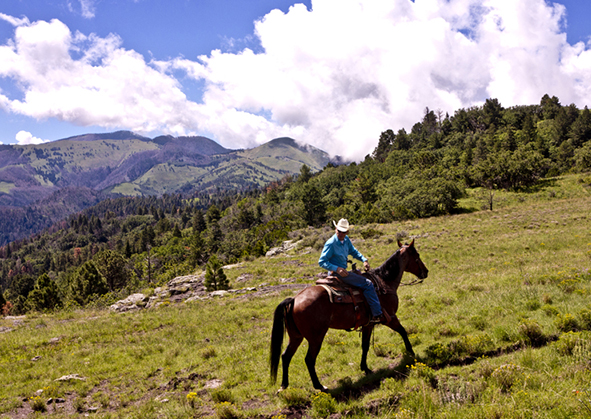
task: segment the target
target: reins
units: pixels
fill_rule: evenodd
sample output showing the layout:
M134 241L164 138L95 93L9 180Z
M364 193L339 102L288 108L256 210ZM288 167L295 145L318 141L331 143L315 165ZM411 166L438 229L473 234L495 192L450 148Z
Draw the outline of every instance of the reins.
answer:
M423 282L423 279L418 279L418 278L408 283L405 283L401 282L400 285L408 286L415 285L419 284Z

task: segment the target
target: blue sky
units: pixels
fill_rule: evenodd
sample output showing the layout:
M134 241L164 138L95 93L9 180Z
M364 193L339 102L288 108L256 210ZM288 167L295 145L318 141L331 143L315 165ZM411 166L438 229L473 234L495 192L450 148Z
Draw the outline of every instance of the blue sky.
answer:
M50 141L90 132L109 132L125 128L150 137L162 134L208 136L228 148L250 148L285 134L331 153L359 160L372 151L382 130L409 128L423 116L426 107L451 114L457 109L480 104L488 97L497 97L504 106L538 103L545 93L557 96L563 104L591 105L591 2L568 0L553 2L541 0L309 0L305 2L283 0L4 0L0 6L0 142L6 144Z

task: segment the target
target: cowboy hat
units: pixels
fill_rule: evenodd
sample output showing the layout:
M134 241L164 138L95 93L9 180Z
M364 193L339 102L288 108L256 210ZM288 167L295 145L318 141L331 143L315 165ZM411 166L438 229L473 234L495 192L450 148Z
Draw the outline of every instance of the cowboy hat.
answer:
M333 223L337 230L345 233L349 231L349 223L347 219L342 218L342 219L339 220L338 225L333 219Z

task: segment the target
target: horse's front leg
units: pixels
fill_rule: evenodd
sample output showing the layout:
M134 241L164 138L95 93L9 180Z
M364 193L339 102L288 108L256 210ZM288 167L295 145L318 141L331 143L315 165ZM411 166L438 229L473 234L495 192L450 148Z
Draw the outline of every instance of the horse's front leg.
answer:
M415 355L414 351L411 344L406 331L399 321L396 315L392 315L391 321L386 325L400 334L404 342L405 347L407 352L414 357Z
M371 374L373 371L367 367L367 357L370 346L370 340L372 332L374 327L373 325L369 325L362 328L362 354L360 366L361 370L366 374Z

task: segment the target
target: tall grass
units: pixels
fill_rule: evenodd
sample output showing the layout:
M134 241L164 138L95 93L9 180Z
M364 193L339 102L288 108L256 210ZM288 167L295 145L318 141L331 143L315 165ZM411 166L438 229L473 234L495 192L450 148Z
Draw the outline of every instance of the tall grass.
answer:
M422 258L431 271L422 285L400 287L399 318L408 331L417 355L415 360L404 357L401 337L383 326L376 329L368 362L375 373L365 377L360 370L360 335L332 329L327 335L316 366L322 382L331 388L330 398L314 394L304 362L306 344L295 354L290 371L290 390L276 395L277 388L269 384L267 363L272 313L276 305L293 291L275 291L270 286L293 282L312 283L319 270L317 263L318 251L304 246L280 257L257 259L226 271L230 284L245 287L257 287L259 294L248 293L124 314L88 310L0 319L0 351L0 418L31 415L61 417L91 412L97 417L177 418L202 417L320 417L335 413L348 417L408 418L541 417L590 418L591 397L591 196L576 176L557 179L530 193L498 193L494 211L475 211L479 199L475 192L461 203L467 211L458 215L352 228L350 236L375 268L396 250L396 234L414 237ZM327 229L297 233L311 246L315 235L325 237ZM73 374L79 375L63 382L56 379Z

